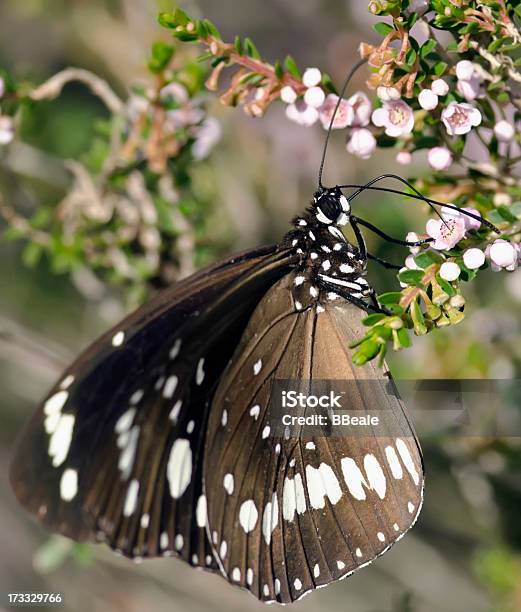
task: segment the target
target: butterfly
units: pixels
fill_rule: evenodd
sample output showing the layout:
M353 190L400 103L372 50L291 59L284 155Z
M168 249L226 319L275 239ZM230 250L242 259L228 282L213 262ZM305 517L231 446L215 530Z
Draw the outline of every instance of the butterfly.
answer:
M423 501L424 473L420 446L404 406L390 384L390 375L372 363L354 367L350 345L363 335L363 312L384 311L366 277L368 259L396 268L367 252L361 226L402 245L420 245L426 241L397 241L351 212L354 197L373 186L374 181L346 197L340 187L323 187L321 180L312 202L279 244L246 251L201 271L163 291L92 344L61 376L23 431L10 470L10 482L18 500L48 528L78 541L104 542L133 560L167 555L219 574L265 602L290 603L312 590L348 576L385 552L411 528L418 516ZM372 400L390 412L394 432L352 437L325 436L276 436L269 428L267 413L276 380L303 381L323 380L372 381ZM362 414L368 412L366 398L353 384L347 403ZM349 242L342 231L349 224L357 244ZM422 195L403 194L430 202Z

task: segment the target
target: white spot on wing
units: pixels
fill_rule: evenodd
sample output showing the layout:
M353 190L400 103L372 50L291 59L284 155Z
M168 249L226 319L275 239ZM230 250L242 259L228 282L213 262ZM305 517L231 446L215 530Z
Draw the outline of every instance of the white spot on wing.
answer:
M174 443L171 449L167 466L167 478L169 482L170 494L175 499L179 498L184 493L190 482L192 473L192 454L189 441L187 439L179 438Z
M75 378L73 375L70 374L64 378L60 384L60 388L64 390L69 388L72 383L74 382Z
M203 381L205 376L204 367L204 358L200 358L198 362L196 374L196 383L197 385L201 385Z
M179 399L174 405L169 415L169 418L172 422L176 423L179 415L180 410L182 406L182 400Z
M306 465L306 476L308 493L311 505L316 509L323 508L325 504L325 497L326 495L334 506L342 497L342 492L338 481L331 467L325 463L321 463L318 469L310 465Z
M256 404L258 405L254 405L250 410L249 414L250 414L256 421L260 413L260 405Z
M386 541L385 540L385 536L382 532L378 532L377 535L378 539L382 542Z
M302 587L302 581L301 583L300 579L296 578L294 581L294 586L296 590L300 590Z
M366 472L370 488L374 490L381 499L385 499L386 489L386 481L384 473L376 457L370 453L364 456L364 468Z
M275 594L278 595L280 594L281 586L280 580L277 577L274 582Z
M310 441L306 443L305 448L309 450L315 450L315 443L312 441Z
M285 478L283 488L283 498L282 502L283 508L283 518L289 521L293 521L295 513L302 514L306 511L306 499L301 475L298 472L293 479L288 477Z
M144 513L141 517L140 524L143 529L147 529L149 525L150 521L150 516L148 513Z
M136 412L136 408L130 408L122 414L117 420L115 425L114 430L116 434L121 434L129 430L133 422Z
M226 426L228 418L228 414L226 409L224 409L221 416L221 424L224 428Z
M252 586L254 576L253 571L250 567L249 569L248 567L246 575L247 584L250 586Z
M341 466L344 479L350 493L356 500L366 500L366 494L363 485L368 486L362 473L353 459L349 457L346 457L341 460Z
M144 394L144 392L142 389L138 389L131 395L130 399L130 403L135 405L135 404L139 403L142 398Z
M241 572L239 568L237 567L235 567L232 571L232 575L231 573L232 579L233 581L238 582L241 580Z
M408 505L408 509L409 513L413 513L415 508L414 504L412 504L409 500Z
M269 436L270 432L270 426L268 425L266 425L263 430L262 433L262 439L266 439Z
M57 419L49 441L48 453L54 467L60 466L66 459L72 439L72 435L75 422L75 417L70 414L63 414Z
M173 375L168 377L164 385L163 392L163 397L168 398L172 398L177 387L178 381L178 376Z
M162 532L160 536L160 546L163 550L164 549L168 548L169 544L169 537L167 532Z
M260 358L253 366L253 371L254 375L258 375L262 367L262 361Z
M296 276L294 280L294 284L297 286L299 286L304 283L305 279L305 277L300 275L298 276Z
M124 432L118 436L117 443L118 447L122 448L118 462L118 467L122 474L122 479L127 479L131 474L138 442L140 428L136 425L128 432Z
M263 518L262 530L266 542L269 546L271 539L271 535L273 531L276 527L278 523L279 508L278 507L278 500L275 492L272 496L272 501L268 502L265 507Z
M182 342L181 339L177 339L174 343L169 353L169 355L170 359L174 359L178 356L181 346Z
M175 538L174 545L177 551L179 551L183 548L184 540L182 534L177 534Z
M343 561L339 560L337 560L337 567L340 571L341 570L345 568L345 563Z
M396 439L396 446L403 462L407 470L411 476L415 485L418 485L420 480L418 472L415 466L414 461L406 444L402 439Z
M66 501L70 501L76 496L78 489L78 472L74 469L68 468L64 470L64 471L60 480L60 496L62 500Z
M403 471L399 460L395 450L392 446L386 446L385 450L387 461L391 470L392 476L396 479L403 479Z
M202 528L205 527L207 520L207 503L205 495L200 495L197 502L196 511L196 520L198 527Z
M234 490L234 479L233 474L229 473L227 473L224 477L223 481L223 485L225 489L229 495L232 495Z
M246 534L247 533L251 532L255 527L258 517L258 512L255 504L253 500L249 499L242 503L240 507L239 514L239 521Z
M317 578L320 576L320 570L318 562L314 567L313 572L314 577Z
M362 552L360 548L357 548L355 552L356 556L360 558L361 556L362 558Z
M43 407L44 413L48 416L61 411L67 400L69 395L67 391L63 390L56 393L49 398L48 398Z
M227 550L227 544L225 540L224 539L221 543L219 551L219 555L222 561L226 556Z
M112 344L114 347L118 347L122 345L125 339L125 333L122 331L117 331L112 338Z
M138 480L132 479L128 486L125 499L123 511L123 515L126 517L131 516L134 512L136 508L139 490L140 485Z

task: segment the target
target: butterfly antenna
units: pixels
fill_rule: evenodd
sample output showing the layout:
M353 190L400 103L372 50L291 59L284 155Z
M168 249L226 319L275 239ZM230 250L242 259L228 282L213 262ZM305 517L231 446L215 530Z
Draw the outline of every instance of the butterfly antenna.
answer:
M428 198L415 189L409 182L396 175L390 174L378 178L364 185L353 184L339 185L340 188L358 189L355 193L350 195L350 199L352 199L366 190L385 192L404 196L416 200L422 201L426 203L440 216L438 211L433 206L439 206L457 211L461 214L479 221L500 236L501 231L492 223L480 216L462 209L454 205L442 202ZM394 178L402 182L411 188L416 193L414 194L386 187L376 187L371 184L383 178Z
M323 150L321 160L318 177L318 184L321 189L323 188L322 179L328 145L332 130L334 121L346 90L353 76L360 67L367 62L367 59L361 59L350 70L345 80L339 95L337 102L330 120L326 136Z

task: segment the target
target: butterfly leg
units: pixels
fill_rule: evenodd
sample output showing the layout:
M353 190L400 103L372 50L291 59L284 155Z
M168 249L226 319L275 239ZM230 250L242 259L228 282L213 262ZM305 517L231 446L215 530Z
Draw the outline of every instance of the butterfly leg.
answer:
M403 246L414 247L421 246L429 243L433 241L433 238L429 238L415 241L411 241L401 240L390 236L369 222L365 220L358 217L351 216L351 222L353 225L353 220L356 223L365 227L389 242Z
M389 315L393 314L386 309L382 308L377 301L374 289L370 288L367 294L372 303L367 302L357 295L355 295L344 287L322 280L321 285L325 290L333 292L354 304L368 313L379 313Z

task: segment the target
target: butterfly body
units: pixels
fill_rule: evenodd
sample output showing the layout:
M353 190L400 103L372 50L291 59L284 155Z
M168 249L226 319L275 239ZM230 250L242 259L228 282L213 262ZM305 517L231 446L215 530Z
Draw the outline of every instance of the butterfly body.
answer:
M356 369L348 346L362 335L361 309L377 308L374 293L365 280L367 253L348 201L337 188L318 191L311 206L279 245L248 251L187 278L136 311L87 349L63 374L23 432L9 475L18 500L51 529L77 540L103 541L130 558L176 556L196 567L216 571L264 601L292 602L312 589L344 577L379 556L411 527L419 511L424 488L420 448L400 400L388 388L390 378L371 364ZM366 397L355 381L375 380L371 399L388 410L400 436L373 434L357 438L275 436L266 418L275 380L305 381L324 380L350 381L347 402L364 415L369 410ZM349 244L340 229L351 222L358 245Z

